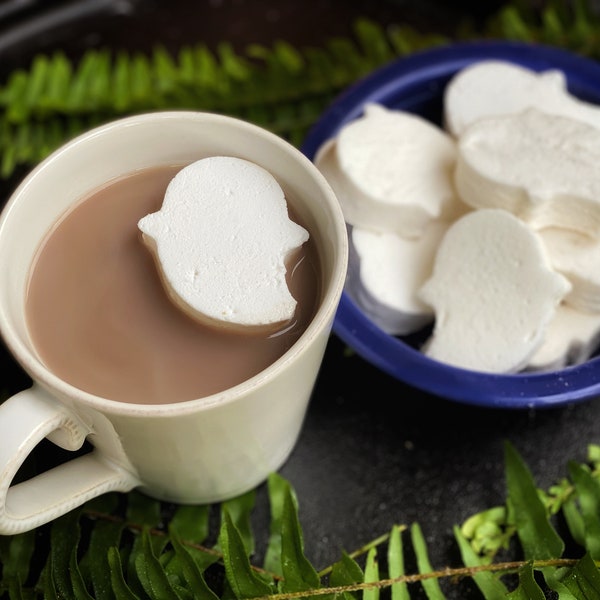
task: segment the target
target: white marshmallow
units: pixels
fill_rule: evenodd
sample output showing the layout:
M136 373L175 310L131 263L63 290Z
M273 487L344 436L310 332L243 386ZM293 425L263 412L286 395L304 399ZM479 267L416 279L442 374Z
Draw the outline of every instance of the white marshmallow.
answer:
M449 228L438 249L431 278L421 288L420 297L434 308L436 318L433 334L423 350L430 357L456 366L484 372L515 372L525 367L532 355L542 343L545 329L555 313L556 307L571 288L566 279L551 269L539 236L513 215L500 209L483 209L466 214Z
M154 252L166 287L173 300L194 318L224 327L238 329L270 330L292 319L297 302L289 292L286 281L286 257L301 246L309 237L306 230L289 219L283 191L273 176L261 167L248 161L231 157L210 157L195 162L181 170L168 185L161 210L141 219L139 224L144 240Z
M571 293L566 297L565 302L575 308L585 312L600 312L600 240L579 233L575 231L559 228L549 228L540 231L540 235L545 245L552 266L569 280L573 287Z
M346 289L366 314L385 331L396 336L411 333L426 324L435 311L434 334L423 349L431 357L455 365L487 372L514 372L522 369L557 368L588 359L599 339L594 315L580 311L600 311L600 279L591 265L600 259L600 194L600 108L570 96L563 73L555 70L539 74L504 61L483 61L458 73L445 90L445 125L456 140L454 151L448 149L448 137L441 141L434 125L412 115L371 104L365 107L364 116L343 127L337 137L323 144L314 161L327 178L338 196L350 227L351 255ZM441 243L435 259L434 274L415 295L436 242L426 239L428 231L458 218ZM452 189L439 176L454 162L456 191L444 197L444 190ZM481 219L478 226L468 224L470 219ZM561 227L560 240L551 239ZM592 334L586 339L584 322Z
M500 208L510 211L535 228L558 226L575 230L594 236L600 236L600 130L572 119L550 115L534 109L528 109L521 113L482 119L471 125L461 137L458 146L458 157L455 179L457 190L464 202L475 208Z
M446 88L444 96L444 118L445 126L452 135L459 137L470 124L482 118L520 112L527 108L534 107L548 113L573 118L600 128L600 108L580 100L568 92L564 74L560 71L552 70L539 73L507 61L495 60L483 60L463 69L452 78Z
M575 365L585 362L595 351L600 341L600 313L591 313L578 310L562 302L546 330L543 343L529 361L527 370L543 370L560 369L570 365Z
M346 287L348 292L371 319L383 330L394 335L403 335L417 331L433 320L433 310L418 297L417 292L430 275L438 245L448 226L446 222L436 221L430 224L420 238L408 239L393 233L385 233L356 228L352 228L350 237L351 247L357 255L352 260Z
M390 110L375 104L368 104L363 116L344 126L335 139L327 141L315 155L315 164L325 175L338 197L347 223L353 226L385 232L394 232L407 237L419 237L431 220L452 216L464 209L455 194L452 178L456 155L455 142L444 131L422 118L406 112Z

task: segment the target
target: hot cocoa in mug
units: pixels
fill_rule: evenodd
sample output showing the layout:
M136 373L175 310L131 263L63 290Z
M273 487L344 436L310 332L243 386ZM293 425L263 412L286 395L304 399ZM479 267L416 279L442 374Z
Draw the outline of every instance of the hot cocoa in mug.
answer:
M254 125L220 115L181 111L148 114L122 119L85 133L52 154L28 175L9 200L0 217L0 256L5 263L0 270L0 330L7 346L33 381L32 387L6 400L0 407L0 535L32 529L105 492L138 489L158 499L184 503L220 502L257 486L284 463L296 444L320 366L344 283L348 253L345 222L332 189L310 161L284 140ZM167 297L153 257L140 241L137 220L159 208L168 182L181 167L210 156L232 156L252 162L270 173L285 192L290 218L310 232L309 241L289 260L287 283L298 304L292 321L274 332L245 334L210 328L186 315ZM10 485L23 460L44 437L65 449L78 450L87 439L93 450L28 481Z
M185 165L169 165L135 172L109 182L80 201L52 227L37 254L28 286L26 308L29 331L36 349L46 366L58 376L76 387L102 397L120 401L147 404L171 403L203 397L228 389L254 376L274 362L296 342L314 315L320 291L318 256L312 237L287 260L287 284L297 303L293 319L272 331L260 332L230 331L218 326L209 326L187 315L167 294L154 260L141 238L137 223L144 215L160 210L168 183ZM292 202L288 196L287 203L290 214L294 215ZM204 281L203 286L218 285L219 281Z

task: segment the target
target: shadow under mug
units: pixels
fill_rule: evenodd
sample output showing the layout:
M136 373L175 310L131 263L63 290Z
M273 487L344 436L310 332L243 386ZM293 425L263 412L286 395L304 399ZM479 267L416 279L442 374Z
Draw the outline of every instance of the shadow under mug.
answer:
M209 503L222 501L253 489L286 461L298 439L340 299L346 274L348 249L344 219L333 192L321 174L301 152L277 136L251 124L230 117L198 112L170 111L124 118L87 132L64 145L36 167L11 196L0 217L0 256L5 263L0 270L0 332L10 351L33 380L33 385L0 404L0 534L13 534L35 528L105 492L138 489L158 499L182 503ZM38 356L29 336L24 308L30 267L42 238L63 213L85 195L115 177L140 169L172 163L181 164L218 154L244 158L266 168L293 199L295 209L315 240L320 262L322 292L317 312L304 333L283 356L256 376L232 388L200 399L170 404L148 405L131 404L98 397L69 385L46 368ZM19 484L10 485L24 460L44 437L66 450L78 450L87 439L93 450Z

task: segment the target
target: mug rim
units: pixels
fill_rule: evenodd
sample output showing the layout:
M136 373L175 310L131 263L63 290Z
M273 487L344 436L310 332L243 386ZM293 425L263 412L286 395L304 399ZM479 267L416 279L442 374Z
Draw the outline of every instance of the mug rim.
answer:
M332 262L332 273L327 277L320 303L313 317L305 330L292 346L276 360L255 375L227 389L202 397L170 403L150 404L134 403L102 397L74 386L53 373L35 355L16 330L5 306L0 303L0 333L12 355L33 380L33 385L39 384L56 394L71 399L75 398L89 407L116 414L159 416L207 410L238 400L259 387L309 347L312 340L328 328L329 334L344 286L348 257L348 244L346 227L340 205L329 183L308 157L288 141L262 127L235 117L210 112L183 110L165 110L122 117L94 127L63 143L33 168L12 192L0 212L0 237L7 225L12 208L19 202L31 184L39 175L52 167L54 162L80 145L124 127L159 121L180 120L229 125L266 140L275 148L291 157L307 175L311 176L321 192L331 219L328 238L337 239Z

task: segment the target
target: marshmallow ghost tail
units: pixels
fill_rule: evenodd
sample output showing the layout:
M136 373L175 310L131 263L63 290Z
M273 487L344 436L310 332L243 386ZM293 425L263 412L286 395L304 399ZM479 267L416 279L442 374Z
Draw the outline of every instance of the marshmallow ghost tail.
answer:
M195 162L184 168L174 177L167 188L161 209L142 218L138 225L144 241L154 254L163 283L172 300L191 317L210 325L241 331L267 331L276 329L293 318L297 302L289 291L286 280L286 258L308 240L309 234L306 230L289 219L284 192L271 174L254 163L233 157L209 157Z

